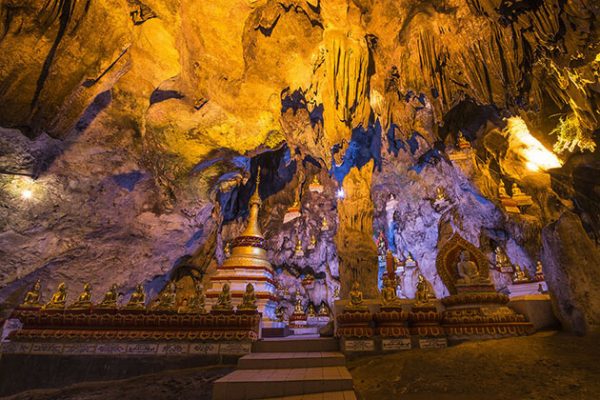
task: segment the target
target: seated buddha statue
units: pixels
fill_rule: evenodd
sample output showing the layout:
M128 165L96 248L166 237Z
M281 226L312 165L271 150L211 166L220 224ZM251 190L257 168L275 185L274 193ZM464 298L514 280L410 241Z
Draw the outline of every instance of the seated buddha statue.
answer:
M310 302L307 309L307 316L313 318L317 316L316 310L312 302Z
M362 291L360 291L360 285L358 281L355 281L353 284L352 289L349 294L350 296L350 302L346 305L345 310L350 311L367 311L368 307L364 303Z
M197 312L201 314L206 314L205 303L205 296L202 284L198 282L195 286L195 292L194 296L190 299L189 303L189 307L192 312Z
M87 281L84 285L82 293L79 296L78 300L69 307L69 308L74 309L86 309L90 308L92 304L91 301L91 286Z
M516 264L515 267L515 271L513 275L513 283L522 283L530 281L526 274L523 270L520 265Z
M30 291L27 292L21 305L21 307L39 307L41 298L41 283L39 278L34 284Z
M319 308L318 312L318 316L321 317L328 317L330 316L330 312L329 308L325 302L326 301L322 301Z
M241 303L237 310L244 311L257 311L256 298L254 287L251 282L246 285L246 289L243 295Z
M298 295L297 294L296 298L293 315L305 315L305 313L304 309L302 305L302 298Z
M387 276L383 280L383 287L381 291L381 299L383 308L401 308L401 302L396 293L396 289L394 284L394 280Z
M118 307L117 306L117 300L118 296L117 285L113 284L106 293L102 301L101 302L98 306L98 308L110 309Z
M435 298L435 297L428 283L425 279L423 275L419 273L417 286L416 297L416 304L425 304L429 303L431 298Z
M145 306L145 301L146 295L142 284L138 284L135 289L130 298L126 306L127 309L143 309Z
M231 301L230 285L227 283L225 283L222 288L222 290L218 297L217 302L212 308L212 310L217 311L224 311L228 312L233 311L233 307Z
M61 282L58 287L56 292L52 296L51 300L45 306L46 309L63 309L65 306L67 294L66 290L66 286L64 282Z
M457 285L470 285L487 284L490 282L487 278L480 276L479 270L477 264L470 259L470 253L466 250L462 250L460 253L459 260L457 264L458 279L456 280Z
M176 284L172 281L167 284L166 288L162 291L159 297L158 302L156 306L157 309L167 311L174 311L176 308Z

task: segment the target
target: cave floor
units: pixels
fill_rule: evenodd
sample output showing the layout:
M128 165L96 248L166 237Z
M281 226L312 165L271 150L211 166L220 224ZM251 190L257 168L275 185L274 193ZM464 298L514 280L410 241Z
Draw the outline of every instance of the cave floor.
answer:
M353 377L355 389L361 398L372 400L398 399L407 400L449 400L546 399L600 399L600 335L578 337L556 332L539 332L534 336L466 343L439 350L415 350L379 356L363 357L348 361L347 365Z
M556 332L542 332L532 336L507 339L465 343L445 349L433 350L414 350L384 355L359 357L348 360L347 365L353 377L358 399L377 400L391 399L422 400L529 399L560 400L600 398L600 335L578 337ZM112 382L89 382L58 389L48 389L27 391L7 398L13 400L40 400L59 399L63 400L130 399L210 399L212 394L212 382L233 370L233 366L222 366L171 371Z

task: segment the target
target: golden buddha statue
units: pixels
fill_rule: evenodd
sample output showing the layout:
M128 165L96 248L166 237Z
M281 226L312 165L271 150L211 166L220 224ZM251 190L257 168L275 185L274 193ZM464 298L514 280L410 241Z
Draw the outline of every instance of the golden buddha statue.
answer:
M401 308L401 301L397 296L396 289L394 284L394 280L388 276L385 276L383 280L383 287L381 291L382 308Z
M184 298L181 303L177 308L177 313L180 314L185 314L192 313L192 310L190 306L190 303L187 298Z
M98 304L97 308L109 309L116 308L117 306L118 291L117 286L116 284L113 284L105 294L103 299L99 305Z
M304 255L304 253L302 247L302 242L300 238L298 236L298 240L297 240L294 252L294 256L296 257L300 257Z
M417 286L416 297L416 304L425 304L429 303L431 298L435 298L435 297L428 283L425 279L423 275L419 273Z
M174 281L170 281L160 295L158 301L156 308L160 310L169 311L174 311L176 307L176 286Z
M21 307L37 307L41 306L40 299L41 301L41 281L38 279L34 284L30 291L27 292L21 305Z
M65 282L61 282L58 286L57 290L52 296L51 300L45 305L44 309L63 309L65 306L67 294Z
M205 296L202 284L199 281L195 286L195 295L190 299L189 303L189 307L192 312L197 312L201 314L206 314L205 303Z
M302 298L298 295L297 297L296 295L295 305L293 314L298 315L303 315L305 314L304 309L302 305Z
M229 241L225 244L224 249L224 254L226 258L229 258L231 255L231 242Z
M457 264L458 279L456 281L456 285L471 285L486 284L490 283L488 279L484 277L480 276L479 270L477 264L470 259L470 253L466 250L462 250L459 256L459 260Z
M512 197L516 197L523 196L523 193L519 187L516 182L514 183L513 183L511 188L512 196Z
M313 250L315 248L317 244L317 240L315 235L311 235L310 242L310 246Z
M318 312L318 316L321 317L329 317L330 315L330 310L325 301L322 301L319 308Z
M222 288L222 290L218 297L217 302L212 308L213 311L225 311L229 312L234 310L231 301L230 285L227 283L225 283Z
M516 264L515 267L515 271L513 275L513 283L522 283L527 282L530 280L529 279L523 270L520 265Z
M315 185L321 185L320 181L319 180L318 174L315 174L313 177L312 184Z
M545 277L543 271L542 264L540 260L539 259L536 263L535 280L538 281L544 281L545 279Z
M309 302L307 309L307 316L313 318L317 316L316 310L312 302Z
M441 202L446 200L446 193L443 187L442 188L441 186L436 188L436 193L435 202Z
M91 286L87 281L84 285L82 293L79 296L78 300L69 307L69 308L74 309L87 309L91 307L92 306L91 299Z
M507 195L505 184L503 180L501 179L499 183L498 193L498 197L501 199L509 198L508 193Z
M145 299L146 297L143 285L142 284L138 284L135 289L130 298L126 306L126 309L145 309Z
M251 283L247 283L245 293L243 294L242 301L237 310L244 311L257 311L256 298L254 287Z
M328 231L329 229L328 221L327 221L326 217L323 217L322 220L321 227L321 231Z
M350 296L350 302L346 305L345 310L352 311L367 311L368 307L364 304L363 295L362 291L360 291L360 286L358 280L353 283L352 289L349 294Z

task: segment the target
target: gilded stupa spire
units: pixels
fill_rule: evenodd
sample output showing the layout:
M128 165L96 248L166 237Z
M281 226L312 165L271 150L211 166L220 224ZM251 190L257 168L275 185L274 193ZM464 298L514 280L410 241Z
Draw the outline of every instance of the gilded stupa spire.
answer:
M258 215L260 207L262 203L259 193L260 175L260 167L258 167L255 190L250 198L249 203L249 214L248 223L244 231L241 236L253 236L263 238L263 236L258 223Z

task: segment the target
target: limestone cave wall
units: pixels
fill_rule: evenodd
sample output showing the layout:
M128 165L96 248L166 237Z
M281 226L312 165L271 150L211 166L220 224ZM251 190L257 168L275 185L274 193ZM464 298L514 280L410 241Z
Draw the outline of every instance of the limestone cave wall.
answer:
M501 247L511 261L533 273L537 259L542 260L559 317L567 328L583 333L599 325L595 312L600 224L599 164L596 149L600 124L597 106L600 95L599 3L593 0L385 0L218 0L207 2L188 0L0 0L0 213L0 299L3 313L11 310L34 279L42 278L46 299L59 281L66 281L72 297L87 280L93 284L95 300L114 282L126 296L141 281L153 297L168 280L191 276L205 281L223 258L225 244L241 231L258 165L263 169L261 221L282 294L299 290L314 303L332 302L337 288L343 296L352 280L360 279L369 298L377 294L377 238L382 231L387 245L400 260L412 255L439 297L448 293L434 268L437 246L456 232L478 245L492 261L495 248ZM519 215L507 213L498 199L500 179L509 187L516 182L534 203ZM524 130L559 157L562 166L531 168ZM473 149L469 160L451 161L460 133ZM284 224L282 218L299 193L303 216ZM404 283L405 294L411 298L417 276L408 275ZM568 246L587 243L585 263ZM316 174L324 187L322 194L307 189ZM501 291L511 278L492 271ZM299 283L308 273L316 279L310 287ZM435 203L438 187L443 189L445 202ZM302 242L304 257L294 253L298 240ZM322 230L323 217L330 227Z

